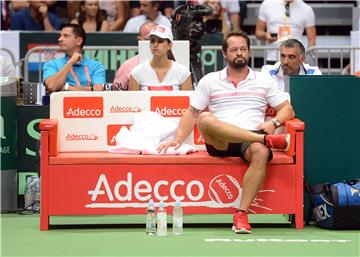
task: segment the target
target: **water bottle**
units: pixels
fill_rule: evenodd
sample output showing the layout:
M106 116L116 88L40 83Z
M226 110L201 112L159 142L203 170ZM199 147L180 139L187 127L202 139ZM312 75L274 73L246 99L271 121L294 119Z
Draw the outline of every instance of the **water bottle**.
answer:
M31 185L33 180L33 177L27 177L25 188L24 201L24 209L28 210L32 210L33 208L33 194Z
M183 211L179 200L177 200L173 209L173 231L172 229L173 235L182 235L183 233Z
M33 210L36 212L39 212L40 210L40 180L37 176L33 181L33 189L32 189L34 200Z
M162 202L161 200L159 207L157 211L157 235L160 236L167 236L167 215L163 200Z
M146 211L146 234L151 235L155 235L156 233L156 218L154 204L153 200L150 200L149 203L149 205Z

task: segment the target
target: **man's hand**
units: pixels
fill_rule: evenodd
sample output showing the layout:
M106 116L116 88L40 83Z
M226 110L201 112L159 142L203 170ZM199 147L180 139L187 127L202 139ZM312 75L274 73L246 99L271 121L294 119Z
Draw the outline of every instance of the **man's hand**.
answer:
M269 43L271 43L277 40L277 37L275 37L271 36L271 34L267 32L266 35L266 41Z
M264 122L260 124L257 128L259 130L261 130L268 134L274 134L276 128L275 127L274 122L273 124L272 120L270 120L265 122Z
M169 147L173 147L176 151L181 145L181 141L180 143L178 140L171 140L173 141L169 141L165 143L160 144L157 149L158 152L161 153L166 154L167 151Z
M48 8L46 4L42 3L41 3L38 10L39 12L40 14L41 12L42 18L43 18L47 17L48 13Z
M82 59L82 54L77 52L74 52L70 59L69 59L68 63L72 65L77 64L75 63L80 63Z

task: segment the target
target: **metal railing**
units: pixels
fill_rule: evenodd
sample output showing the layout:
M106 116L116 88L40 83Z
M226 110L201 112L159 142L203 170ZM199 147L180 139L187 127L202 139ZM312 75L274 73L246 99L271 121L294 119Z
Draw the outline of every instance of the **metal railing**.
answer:
M323 74L331 75L332 74L342 74L345 67L351 63L349 71L350 74L354 74L356 72L354 63L356 59L356 54L359 58L360 54L360 46L316 46L310 47L307 51L307 57L311 59L315 63L313 64L319 66ZM346 62L343 61L346 60Z
M6 57L6 55L10 57L11 60L15 67L17 65L16 60L14 55L9 49L5 48L0 48L0 53L1 51L6 53L5 55ZM0 54L0 55L4 55L2 54Z
M24 82L29 82L29 60L31 55L36 53L38 54L37 59L39 65L38 66L38 74L39 82L42 82L42 64L52 59L43 60L45 58L41 55L46 51L51 51L56 52L62 50L57 46L38 46L29 50L26 54L24 58ZM96 51L113 51L126 50L126 57L129 58L129 55L130 51L138 50L138 46L85 46L84 49L87 53L89 57L94 56ZM107 57L107 55L101 55L102 59L97 58L97 60L103 63L106 61L103 59Z
M320 46L308 48L307 54L307 61L310 61L310 65L318 65L323 74L340 74L344 68L351 60L355 60L356 55L356 51L360 51L360 47L346 46L335 46L327 47ZM110 59L112 58L113 51L125 51L126 59L134 55L138 48L137 46L86 46L84 49L89 57L91 58L96 55L96 59L104 64ZM222 69L225 65L221 50L221 46L202 46L202 50L200 55L202 60L202 68L205 74L214 71ZM29 82L29 60L31 55L38 54L36 59L38 63L38 82L42 82L42 64L49 60L43 57L45 51L62 52L58 46L38 46L29 50L26 54L24 60L24 82ZM260 70L266 61L266 56L268 51L279 51L278 47L274 46L252 46L250 52L250 57L249 64L252 69ZM351 74L354 74L355 70L353 63L351 69ZM118 67L106 70L114 71L114 76ZM102 50L103 54L99 54Z

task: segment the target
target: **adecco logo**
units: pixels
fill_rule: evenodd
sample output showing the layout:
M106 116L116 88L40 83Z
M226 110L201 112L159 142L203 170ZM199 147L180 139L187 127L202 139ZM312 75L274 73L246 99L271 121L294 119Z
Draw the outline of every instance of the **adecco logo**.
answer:
M66 141L93 141L98 139L98 137L94 134L93 133L87 134L79 134L73 133L71 134L67 134L65 138Z
M100 174L96 183L88 193L91 197L91 203L86 206L88 208L112 208L127 207L140 208L144 207L149 199L153 199L156 201L170 201L181 200L184 206L202 206L214 208L223 208L230 207L237 208L239 204L242 191L240 184L234 177L228 174L220 174L210 179L210 180L202 178L197 179L189 178L169 177L165 179L153 177L147 179L136 176L131 172L127 172L127 175L125 179L114 181L107 178L106 174ZM100 196L102 200L106 199L105 202L99 202L98 197Z
M158 113L164 117L181 117L182 115L189 106L190 104L190 100L188 96L152 96L150 100L150 110Z
M123 126L124 126L129 129L133 125L131 124L108 124L107 127L107 145L110 146L115 146L116 144L116 136L117 134Z
M103 98L101 97L64 97L64 107L63 112L64 118L102 118L103 116Z
M110 113L120 113L137 112L141 112L141 108L138 106L127 106L113 105L115 106L111 106L110 111Z
M196 125L194 128L194 144L197 145L204 145L205 143L204 139L202 137L198 128L197 127Z

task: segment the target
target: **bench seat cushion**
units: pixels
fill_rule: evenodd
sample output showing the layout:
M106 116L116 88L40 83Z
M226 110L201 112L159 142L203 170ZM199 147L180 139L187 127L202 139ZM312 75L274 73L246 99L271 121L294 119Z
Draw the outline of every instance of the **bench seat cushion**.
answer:
M246 164L240 157L215 157L209 156L207 152L198 152L185 155L137 155L117 154L106 152L67 152L65 153L60 153L55 157L49 157L49 165L60 164L68 165L79 164L135 164L177 164L181 165L190 164L222 164L226 165L235 164ZM287 155L282 152L273 152L273 158L270 164L293 164L294 162L293 157Z

